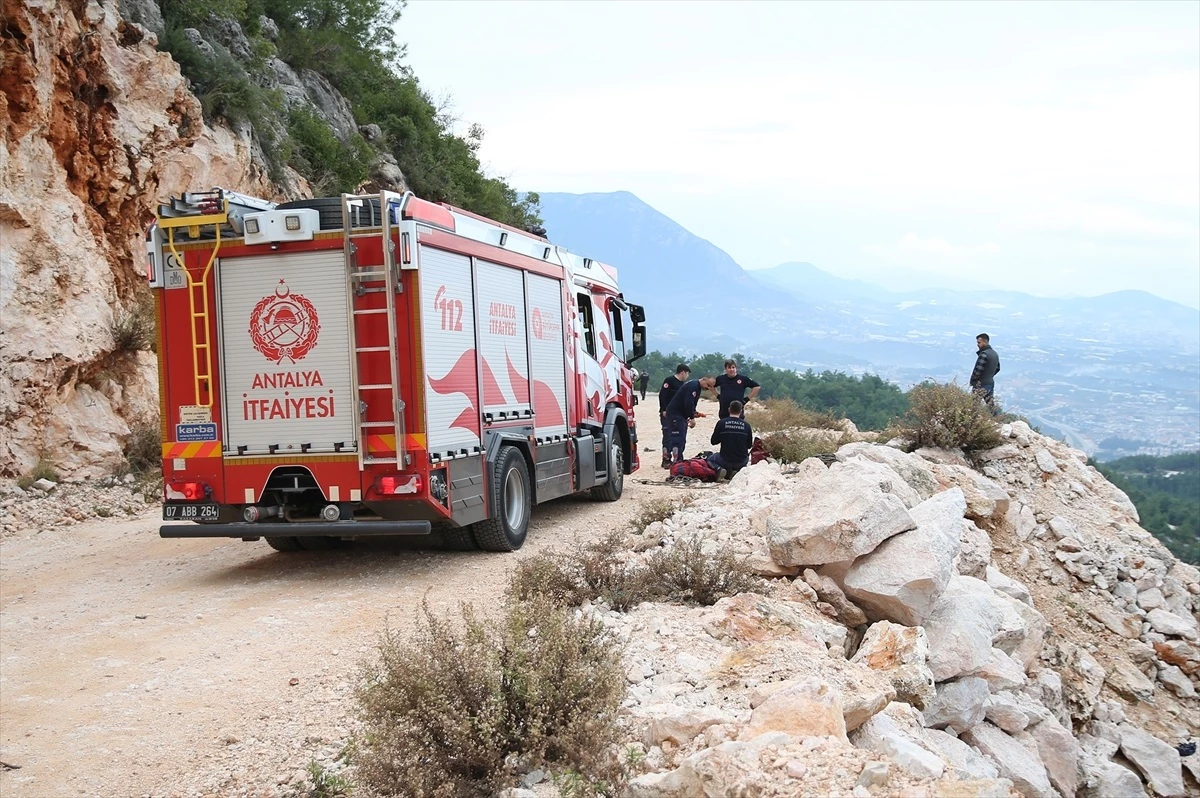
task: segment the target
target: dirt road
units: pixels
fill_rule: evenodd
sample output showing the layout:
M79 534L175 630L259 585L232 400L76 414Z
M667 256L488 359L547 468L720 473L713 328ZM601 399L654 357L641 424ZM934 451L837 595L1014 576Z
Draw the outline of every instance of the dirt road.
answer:
M0 542L0 761L20 768L0 770L0 794L7 798L79 795L115 796L282 795L301 780L309 762L333 760L349 732L356 676L384 627L411 628L423 599L439 614L468 600L484 611L500 605L509 572L523 559L550 548L622 527L646 499L687 493L660 483L667 474L658 467L657 434L643 431L643 468L625 481L625 497L613 504L568 498L535 508L529 540L516 555L437 551L427 539L372 541L329 552L275 553L264 542L160 539L158 507L132 519L95 519L73 527L17 534ZM705 449L715 418L715 403L704 403L710 417L699 420L687 451Z

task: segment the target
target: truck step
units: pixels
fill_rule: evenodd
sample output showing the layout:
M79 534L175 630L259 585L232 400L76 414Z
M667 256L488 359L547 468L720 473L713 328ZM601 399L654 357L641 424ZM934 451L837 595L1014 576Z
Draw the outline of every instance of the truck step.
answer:
M369 421L360 423L359 426L363 428L373 428L386 427L391 428L395 427L395 421Z
M354 350L358 353L385 352L391 351L389 346L370 346L368 347L358 347Z
M393 385L389 383L387 384L364 384L359 386L359 390L393 390Z
M353 315L357 316L368 315L376 315L385 314L388 312L386 308L379 308L375 309L357 309L353 311Z
M363 459L363 463L372 465L381 464L398 464L398 460L396 457L386 458L367 457Z

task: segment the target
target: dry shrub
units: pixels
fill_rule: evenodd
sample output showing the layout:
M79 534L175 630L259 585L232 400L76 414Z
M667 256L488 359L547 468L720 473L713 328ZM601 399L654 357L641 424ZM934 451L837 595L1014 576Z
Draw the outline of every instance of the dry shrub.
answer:
M663 498L652 499L641 504L637 514L630 520L630 525L634 534L643 534L652 523L665 520L673 515L677 511L689 505L692 500L691 496L677 499Z
M162 466L162 442L160 426L156 423L144 422L134 424L123 448L129 472L136 474L146 474L159 471Z
M426 605L418 630L410 638L385 632L378 662L368 667L366 686L358 691L363 721L356 766L359 786L383 795L437 798L482 797L513 785L518 775L541 765L578 775L591 795L616 795L624 778L615 752L619 736L616 716L626 690L619 646L598 620L577 621L569 610L557 606L546 596L531 596L527 601L511 603L500 624L477 618L469 606L462 607L461 625L435 617Z
M909 391L910 410L901 423L902 433L918 447L927 446L946 449L959 448L966 452L993 448L1001 443L999 428L990 408L972 393L954 384L925 383Z
M842 422L830 412L821 413L800 407L793 400L786 398L766 399L761 409L750 405L746 412L746 418L756 432L772 432L804 428L815 429L830 429L839 430L843 429Z
M753 590L759 581L746 567L744 560L726 551L710 554L702 552L702 538L694 537L679 541L669 548L657 550L650 555L646 568L647 592L654 591L659 599L680 603L710 606L722 598Z
M542 553L519 564L510 586L511 598L517 602L543 596L559 606L572 607L587 601L602 600L618 611L625 611L643 602L665 601L689 604L711 605L723 597L750 589L756 582L741 560L728 553L702 554L700 538L690 539L653 552L645 564L630 564L623 557L623 540L619 534L611 533L599 541L569 553Z
M132 309L116 311L109 326L109 331L112 338L114 351L121 352L153 351L157 342L157 334L153 296L146 292L141 295Z
M645 600L640 574L621 556L628 551L621 533L611 532L600 539L568 553L543 552L520 563L511 579L510 594L514 599L521 601L540 596L548 598L558 606L579 606L585 601L602 600L621 612Z
M17 479L17 484L21 489L26 490L39 480L46 479L52 482L59 482L60 478L53 463L43 455L39 459L31 471L21 476Z
M784 465L797 464L810 457L834 453L843 445L854 440L847 432L837 436L827 434L796 432L773 432L762 439L769 456Z

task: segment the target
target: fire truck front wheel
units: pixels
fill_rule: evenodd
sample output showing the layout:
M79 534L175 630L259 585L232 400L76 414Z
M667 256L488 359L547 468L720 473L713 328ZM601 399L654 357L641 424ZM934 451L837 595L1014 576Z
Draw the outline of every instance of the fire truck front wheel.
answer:
M492 517L474 524L474 537L480 548L486 551L505 552L517 551L523 544L527 534L532 505L532 494L528 467L522 454L516 447L504 446L500 450L492 471L491 488L491 499Z

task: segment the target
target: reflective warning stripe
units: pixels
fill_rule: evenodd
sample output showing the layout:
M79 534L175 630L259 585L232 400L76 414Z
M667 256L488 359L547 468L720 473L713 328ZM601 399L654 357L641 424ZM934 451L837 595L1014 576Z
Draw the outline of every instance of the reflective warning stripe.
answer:
M367 436L367 452L371 454L390 453L395 451L395 434L373 434ZM405 437L409 449L424 449L426 437L424 434L410 434Z
M206 441L204 442L166 442L162 444L162 455L164 459L171 458L199 458L222 457L221 443L217 441Z

